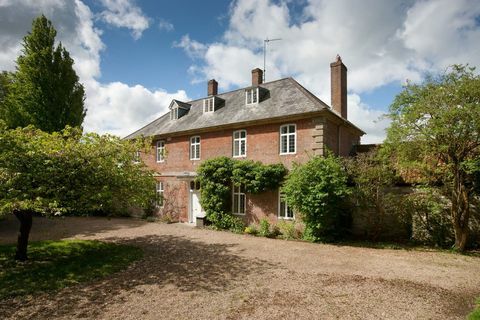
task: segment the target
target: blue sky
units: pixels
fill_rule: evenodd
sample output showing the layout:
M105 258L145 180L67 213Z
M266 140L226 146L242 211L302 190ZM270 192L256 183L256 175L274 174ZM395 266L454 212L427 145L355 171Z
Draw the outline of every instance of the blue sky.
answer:
M267 81L292 76L329 105L330 99L330 74L329 65L339 53L348 68L349 106L348 118L368 133L362 141L367 143L382 142L389 120L381 118L406 79L419 82L427 72L441 72L452 63L467 63L480 66L480 1L470 0L406 0L398 1L366 0L362 1L346 0L330 1L326 0L278 1L260 0L208 1L76 0L0 0L0 70L14 70L14 61L20 50L22 38L30 28L32 19L42 13L52 20L58 31L57 39L65 45L75 59L75 68L86 88L88 112L84 127L87 131L106 132L124 136L166 112L171 99L189 100L205 96L207 79L215 78L219 83L219 91L225 91L248 85L252 68L263 66L263 39L281 37L282 41L272 43L268 50Z

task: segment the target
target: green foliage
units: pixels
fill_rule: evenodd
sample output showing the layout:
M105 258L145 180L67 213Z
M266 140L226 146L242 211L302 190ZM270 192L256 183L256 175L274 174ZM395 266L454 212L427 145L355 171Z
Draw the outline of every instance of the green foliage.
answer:
M8 93L8 87L11 81L12 77L11 78L11 73L4 71L0 73L0 112L3 110L2 105L3 102L5 98ZM2 119L2 117L1 112L0 114L0 119Z
M396 179L394 169L391 165L389 159L382 155L384 154L375 149L369 152L359 154L352 158L345 159L344 162L349 178L353 185L352 194L350 198L355 206L356 213L363 216L366 229L366 235L370 240L377 241L384 231L386 215L390 205L394 200L395 195L391 194L389 189L393 186Z
M241 234L244 232L245 228L245 224L241 218L233 216L229 216L229 221L228 223L230 227L229 226L229 230L235 233Z
M474 74L474 69L467 66L455 65L447 72L438 76L429 76L423 84L408 83L402 92L398 94L390 108L390 116L392 123L387 135L386 148L395 160L397 167L405 169L412 168L425 177L426 183L436 183L442 185L445 194L451 201L450 213L455 233L455 247L459 250L464 250L468 234L470 210L470 204L475 193L475 186L472 182L480 170L480 166L472 166L480 157L480 76Z
M467 320L480 320L480 298L478 298L476 302L476 308L468 315Z
M258 234L258 230L256 225L252 224L248 226L247 226L244 231L244 233L252 235L256 235Z
M281 164L264 165L260 162L256 162L249 160L238 160L225 157L217 157L203 162L199 167L197 179L201 185L201 204L206 213L207 218L216 228L223 229L236 229L237 222L231 214L231 189L233 184L237 185L241 184L245 186L247 192L253 193L257 193L278 188L286 173L285 167Z
M283 239L288 240L298 239L301 238L301 232L297 229L295 221L286 221L282 220L277 223L277 226L281 235Z
M343 235L348 224L348 210L345 209L345 198L350 193L347 184L347 176L343 168L339 159L330 154L325 157L315 157L306 163L302 165L295 164L293 169L288 176L282 190L289 206L299 212L305 225L305 236L307 240L318 241L329 241L334 240Z
M73 68L74 61L60 42L55 48L55 41L56 31L51 22L43 15L34 20L32 24L32 31L24 37L22 54L17 58L17 71L12 74L12 81L8 83L6 96L4 102L0 104L0 118L6 122L9 128L23 127L32 125L47 132L61 131L66 125L75 126L81 126L86 113L84 106L85 92Z
M421 188L415 192L404 197L403 200L403 206L409 211L413 221L412 234L412 240L423 244L434 245L440 247L451 247L454 242L454 238L452 225L448 215L448 200L444 197L434 188Z
M111 135L86 134L82 135L80 129L66 128L60 132L50 134L31 127L10 130L0 127L0 195L0 214L10 213L16 210L31 210L45 215L66 213L77 214L101 213L106 214L122 213L131 206L146 208L154 197L155 183L152 174L143 164L134 164L133 159L134 151L147 146L149 142L141 141L127 141Z
M268 220L264 218L260 220L259 229L258 235L265 237L269 237L271 235L270 224Z
M66 240L62 241L49 241L35 242L29 245L30 261L24 264L19 264L13 260L15 245L0 245L0 299L13 296L19 296L44 291L56 290L79 283L106 276L126 268L132 262L142 257L141 249L131 246L87 240Z

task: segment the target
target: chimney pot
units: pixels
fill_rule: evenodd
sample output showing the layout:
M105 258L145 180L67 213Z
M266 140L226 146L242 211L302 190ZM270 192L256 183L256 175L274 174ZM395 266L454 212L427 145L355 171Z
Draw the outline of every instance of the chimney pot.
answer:
M212 79L208 81L208 96L218 95L218 82L214 79Z
M263 72L261 69L257 68L256 68L252 70L252 86L257 86L263 83Z
M343 63L341 57L337 54L335 61L330 64L331 70L331 105L333 109L338 113L345 119L347 119L347 68Z

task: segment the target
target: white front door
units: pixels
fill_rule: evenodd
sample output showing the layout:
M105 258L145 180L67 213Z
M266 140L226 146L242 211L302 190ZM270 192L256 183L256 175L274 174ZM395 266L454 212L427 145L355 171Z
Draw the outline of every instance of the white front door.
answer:
M189 222L191 223L195 223L197 217L204 216L204 214L202 208L200 204L200 188L199 184L192 181L190 184L190 203Z

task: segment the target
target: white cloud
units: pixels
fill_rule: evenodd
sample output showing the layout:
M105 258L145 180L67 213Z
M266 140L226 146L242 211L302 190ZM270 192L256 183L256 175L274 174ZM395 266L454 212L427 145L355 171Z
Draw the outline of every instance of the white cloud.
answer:
M65 2L52 0L36 1L31 0L17 1L10 1L0 0L0 45L2 49L0 56L0 70L13 70L15 65L14 61L20 53L22 38L31 28L32 19L43 13L52 21L57 31L57 40L63 43L75 61L74 67L81 81L85 85L87 114L84 124L85 131L94 131L100 133L110 133L124 136L139 128L160 115L166 111L171 99L189 100L184 90L171 93L161 89L155 90L150 90L140 85L130 86L120 82L106 83L101 83L97 80L101 74L100 65L100 55L105 46L101 39L102 32L94 26L94 16L89 7L79 0Z
M164 19L159 19L158 26L159 30L163 30L169 32L174 30L174 25L170 22Z
M395 1L366 0L362 1L338 0L308 0L300 16L289 11L288 1L251 0L238 0L231 6L229 26L220 42L210 43L200 43L188 37L183 47L188 54L196 58L192 67L195 81L204 81L211 78L219 79L219 86L225 89L246 85L249 81L251 68L263 66L262 46L265 38L283 38L279 42L270 43L267 52L267 81L284 76L292 76L326 102L330 101L330 64L338 52L348 68L349 104L349 119L369 133L363 141L380 142L383 138L387 120L377 121L382 112L373 109L360 101L359 94L371 91L393 82L402 83L407 79L419 82L426 72L440 70L452 63L469 63L480 66L480 28L476 17L480 16L480 2L473 0L428 0L415 2L411 0ZM192 43L202 50L193 50Z
M105 6L106 10L102 11L100 15L103 21L116 27L122 27L131 29L134 39L138 39L141 37L144 30L148 29L150 22L150 20L132 0L101 0L101 3Z
M192 58L199 58L203 57L206 51L207 47L207 46L197 41L193 40L191 40L189 35L187 34L180 39L180 41L176 42L173 43L173 47L183 48L185 52Z

